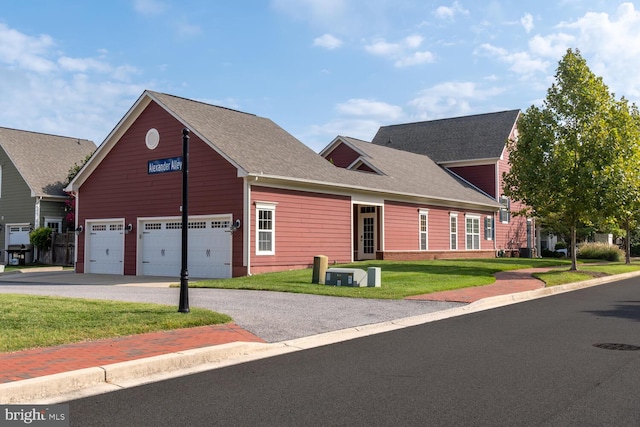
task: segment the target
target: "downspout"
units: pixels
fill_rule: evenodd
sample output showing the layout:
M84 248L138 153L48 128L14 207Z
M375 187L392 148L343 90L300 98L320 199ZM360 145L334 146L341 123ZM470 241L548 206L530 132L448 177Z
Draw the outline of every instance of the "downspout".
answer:
M37 196L36 199L35 207L35 211L34 226L31 228L34 230L40 227L40 220L41 206L42 196ZM39 259L39 248L33 247L34 254L33 261L35 261Z
M243 251L244 263L247 268L247 276L251 276L251 237L251 225L250 221L251 215L250 209L251 193L251 184L248 177L245 178L243 209L243 247L244 245ZM258 181L258 177L253 177L254 181Z

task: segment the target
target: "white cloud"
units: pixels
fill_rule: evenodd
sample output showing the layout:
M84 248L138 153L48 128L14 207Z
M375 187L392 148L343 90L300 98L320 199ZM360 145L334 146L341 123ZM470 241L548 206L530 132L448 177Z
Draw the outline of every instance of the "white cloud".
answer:
M435 58L433 54L427 50L423 52L414 52L411 56L406 56L398 60L394 64L395 66L400 68L405 67L434 62Z
M508 64L510 70L526 78L530 77L534 74L541 72L543 73L547 72L550 65L548 61L533 56L528 52L516 52L512 53L503 48L497 47L487 43L484 43L473 53L481 55L485 54L495 58L501 62Z
M449 20L454 18L456 14L461 14L466 15L470 14L468 10L463 8L458 1L454 1L454 3L450 7L444 6L440 6L433 12L435 16L439 19L447 19Z
M153 85L148 83L142 84L130 83L131 77L139 73L136 68L127 64L114 65L108 62L104 50L97 57L77 58L61 53L57 44L49 35L30 36L0 24L0 120L1 126L90 139L97 143L101 142L144 89Z
M419 35L411 35L396 43L390 43L383 39L378 39L372 43L365 46L365 50L370 53L379 56L385 57L394 61L394 65L399 68L432 62L436 59L430 51L416 51L421 45L424 39Z
M320 125L312 125L307 132L297 137L314 150L318 152L324 148L338 135L351 137L367 141L371 141L380 127L390 123L387 121L382 121L377 119L355 118L339 118Z
M574 47L579 49L593 72L603 77L606 84L619 96L623 95L636 99L640 99L640 79L635 71L640 68L640 15L640 11L636 10L633 3L626 2L619 5L615 14L611 16L606 13L599 13L591 12L572 22L563 22L557 27L563 31L573 33L575 38Z
M158 0L134 0L134 9L139 13L146 15L157 15L163 13L167 9L167 5L163 2Z
M49 59L49 50L56 46L51 36L46 35L40 35L36 37L26 35L19 32L8 27L4 24L0 23L0 63L4 63L8 65L37 72L49 72L56 68L55 62Z
M336 106L336 110L341 114L353 116L363 116L381 118L389 120L396 120L403 116L403 112L401 107L374 100L360 99L349 99L349 100Z
M343 43L341 40L330 34L325 34L321 36L314 39L314 46L319 46L331 50L341 47Z
M526 13L520 20L520 22L524 28L527 33L530 33L534 27L534 22L533 17L530 13Z
M506 89L497 87L487 88L480 88L475 82L445 82L433 86L420 92L417 97L410 101L409 105L413 107L417 110L419 116L425 119L430 119L442 117L449 117L470 114L474 109L473 103L484 101L490 98L495 97L503 93Z

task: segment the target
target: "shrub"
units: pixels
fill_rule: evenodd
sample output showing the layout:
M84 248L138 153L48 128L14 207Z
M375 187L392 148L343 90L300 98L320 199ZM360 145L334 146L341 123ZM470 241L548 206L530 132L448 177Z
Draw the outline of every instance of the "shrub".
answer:
M568 244L567 243L563 241L560 241L556 243L554 248L555 250L562 249L566 249L568 248Z
M53 230L48 227L39 227L29 233L30 242L37 248L40 250L48 250L51 245L51 235Z
M577 257L583 259L599 259L609 261L620 261L624 260L625 252L616 246L603 243L585 243L578 246Z

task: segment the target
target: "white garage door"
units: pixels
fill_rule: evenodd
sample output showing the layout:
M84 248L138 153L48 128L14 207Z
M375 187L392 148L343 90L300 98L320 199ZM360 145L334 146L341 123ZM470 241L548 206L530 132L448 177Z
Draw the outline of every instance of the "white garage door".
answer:
M230 230L231 216L222 217L206 217L190 218L189 222L188 243L188 272L190 278L228 278L232 276L231 263L231 255L232 243ZM179 277L181 272L182 254L182 222L180 218L147 220L141 222L142 236L141 242L142 248L142 275L158 276Z
M88 241L86 245L87 251L85 255L85 272L89 273L110 274L124 274L124 265L123 261L124 249L124 229L122 221L101 221L87 223L88 231L87 237Z
M30 243L29 235L30 229L30 225L8 225L8 231L9 229L8 238L8 245L26 244Z

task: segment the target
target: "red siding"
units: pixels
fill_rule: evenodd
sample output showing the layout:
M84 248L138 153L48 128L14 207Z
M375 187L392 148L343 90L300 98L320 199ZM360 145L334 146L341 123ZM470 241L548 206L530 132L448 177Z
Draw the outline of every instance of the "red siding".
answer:
M390 251L416 251L420 250L419 229L419 216L421 210L428 210L428 252L435 251L450 251L450 230L449 226L450 214L457 213L458 219L458 248L457 252L466 252L466 223L465 214L476 216L480 218L480 250L494 254L494 240L486 240L484 233L484 217L493 216L493 212L456 210L435 206L386 201L384 208L384 248L385 254ZM388 259L386 254L384 259Z
M512 213L522 210L525 206L523 203L511 201L511 221L507 224L501 223L498 216L496 219L496 241L497 249L514 250L527 247L527 222L525 216L516 216ZM499 161L498 165L500 184L500 188L503 189L503 183L502 176L510 170L509 157L509 153L505 148L503 156L503 159ZM533 247L534 242L530 243Z
M496 191L496 168L495 164L489 164L485 165L480 165L460 167L454 167L448 168L453 172L471 183L486 193L493 197L497 197L495 193Z
M330 264L335 262L342 263L351 261L352 248L351 243L351 202L349 197L328 195L316 193L268 188L254 185L251 189L250 215L251 219L251 243L250 252L252 273L299 268L305 268L313 264L313 257L317 255L327 255ZM256 214L254 202L277 202L275 209L275 255L256 255L255 243L256 235Z
M147 161L182 156L182 133L183 125L156 104L152 102L125 133L81 187L79 193L79 224L88 219L111 218L125 218L125 224L132 223L135 227L138 217L179 216L182 202L182 175L179 171L149 175ZM196 136L192 133L190 137L189 172L189 215L220 214L232 214L234 219L242 217L243 180L236 176L237 170ZM125 234L125 274L136 275L136 238L138 233ZM233 233L233 270L242 269L242 233ZM160 141L156 150L149 150L145 144L145 134L151 128L156 128L160 134ZM78 248L78 272L84 272L84 239L80 238Z
M350 165L357 159L361 156L351 148L341 142L337 147L334 148L331 152L324 156L327 160L332 162L336 167L346 168Z

